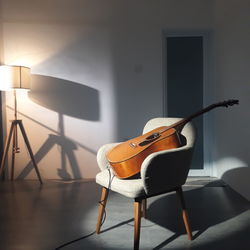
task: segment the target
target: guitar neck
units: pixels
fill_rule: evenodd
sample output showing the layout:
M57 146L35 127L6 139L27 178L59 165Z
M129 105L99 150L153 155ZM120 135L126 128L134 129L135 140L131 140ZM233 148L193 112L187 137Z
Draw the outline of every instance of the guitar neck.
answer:
M181 120L175 123L170 126L169 126L161 131L159 132L161 133L171 128L173 128L177 130L178 132L182 132L181 131L185 124L192 120L193 119L213 109L217 107L226 107L231 106L237 104L239 104L239 100L235 100L234 99L226 101L225 101L214 104L211 105L193 114L188 117Z
M193 119L213 109L217 107L218 106L212 105L211 105L207 107L206 108L199 111L193 114L188 117L181 120L175 123L170 126L171 128L175 128L182 127L187 123Z
M171 125L172 129L173 128L181 126L185 126L184 125L192 120L197 117L209 111L214 108L216 107L211 107L212 105L195 113Z

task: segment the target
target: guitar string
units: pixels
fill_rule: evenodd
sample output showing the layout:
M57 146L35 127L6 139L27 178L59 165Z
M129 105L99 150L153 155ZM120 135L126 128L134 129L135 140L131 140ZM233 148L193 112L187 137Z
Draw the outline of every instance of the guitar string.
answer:
M55 248L54 250L58 250L63 248L78 241L85 239L95 234L96 232L96 230L92 231L91 233L87 234L75 239L65 243ZM104 203L105 203L105 199L101 200L98 203L103 206L104 210L104 214L102 219L101 226L103 225L106 219L106 211ZM107 166L107 167L109 174L108 193L111 187L111 184L114 178L114 174L111 178L111 171L109 166Z
M172 126L167 127L167 126L158 132L153 132L149 135L140 141L136 143L131 142L130 145L135 146L137 146L143 143L144 142L148 141L151 142L152 142L159 138L161 134L173 128ZM155 138L154 138L150 141L150 139L146 139L149 137L155 135L153 134L158 134L159 136ZM164 137L165 138L170 137L172 134L169 135ZM141 137L145 136L145 134L141 135L143 136L139 136Z
M230 100L226 101L215 104L210 105L203 109L191 115L186 118L182 119L171 125L164 128L157 133L161 134L172 128L173 128L184 125L190 121L194 118L207 112L217 107L223 106L228 107L228 105L231 106L235 104L237 104L240 102L237 100ZM155 133L152 133L144 139L138 142L137 145L138 145L148 139L146 138L149 137L153 135Z

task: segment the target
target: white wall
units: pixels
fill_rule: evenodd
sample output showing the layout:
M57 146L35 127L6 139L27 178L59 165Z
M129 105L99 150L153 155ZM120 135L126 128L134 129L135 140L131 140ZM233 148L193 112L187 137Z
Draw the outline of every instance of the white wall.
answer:
M18 95L19 116L23 119L43 178L89 178L94 177L98 170L95 157L97 149L102 144L135 136L140 133L145 122L150 118L162 115L162 29L196 30L205 29L211 29L213 6L213 1L202 1L198 0L184 1L154 1L142 0L134 1L108 0L104 1L90 0L46 0L42 1L24 0L2 0L3 8L3 38L4 64L21 64L31 67L33 75L31 93ZM18 157L16 175L28 178L36 178L27 154L24 150ZM7 120L12 119L12 95L7 93Z
M211 119L206 122L214 128L213 138L209 141L214 145L209 149L214 167L214 175L222 178L236 190L249 199L250 195L248 142L249 138L249 64L250 53L249 14L249 1L245 0L236 1L230 0L205 1L195 0L186 1L176 0L153 1L145 0L132 1L112 0L101 1L93 0L56 0L52 1L12 0L2 0L2 31L1 46L3 62L7 64L19 64L30 66L32 70L32 89L30 93L20 93L18 97L19 116L23 119L43 178L92 178L97 172L96 151L102 144L135 136L140 133L145 122L152 117L161 116L163 104L162 95L162 30L212 30L210 52L211 65L209 83L206 87L206 102L236 98L240 99L240 105L227 110L221 109L208 115ZM36 178L25 149L17 158L16 176ZM12 94L7 92L6 99L7 120L12 119L13 103Z
M250 18L250 2L247 0L233 1L217 0L215 8L215 25L216 29L215 34L215 79L216 95L217 99L235 98L240 100L240 105L237 107L233 107L228 110L221 110L216 113L215 125L214 162L216 169L216 175L224 180L237 191L250 200L250 157L249 150L250 132L249 128L250 120L250 115L249 111L250 103L250 80L249 76L250 54L250 34L249 30Z

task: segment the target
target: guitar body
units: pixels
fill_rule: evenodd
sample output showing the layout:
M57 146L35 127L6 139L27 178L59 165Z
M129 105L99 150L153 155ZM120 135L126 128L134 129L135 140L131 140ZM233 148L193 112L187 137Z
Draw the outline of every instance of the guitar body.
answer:
M147 156L152 153L164 150L180 147L181 145L178 133L174 128L159 127L145 134L122 143L118 145L112 149L107 153L107 158L116 176L120 178L127 178L132 176L140 172L141 166L142 163Z
M163 126L155 129L138 137L132 139L122 143L118 145L109 151L106 156L116 176L120 178L127 178L132 176L140 172L141 165L145 158L150 154L156 152L180 147L181 145L179 136L183 127L184 127L186 123L190 121L194 118L203 114L217 107L226 107L234 105L240 102L237 100L230 100L211 105L204 109L190 116L175 123L170 126Z

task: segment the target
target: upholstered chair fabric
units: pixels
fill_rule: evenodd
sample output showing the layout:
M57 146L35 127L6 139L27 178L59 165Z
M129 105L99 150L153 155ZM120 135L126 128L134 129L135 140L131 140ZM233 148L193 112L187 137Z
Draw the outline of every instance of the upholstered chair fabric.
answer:
M182 135L186 138L186 143L185 145L175 149L160 151L149 155L143 162L141 168L141 177L126 179L120 179L116 177L110 167L106 157L106 153L119 143L107 144L100 148L97 155L97 161L101 171L96 177L96 182L102 186L108 188L125 196L130 198L134 198L146 196L150 196L167 191L182 185L185 183L187 177L191 162L195 138L194 128L190 122L185 125L182 131ZM146 123L142 133L145 133L155 128L162 126L168 126L180 120L180 118L155 118Z
M181 147L173 149L161 151L152 154L147 157L142 164L141 169L141 176L146 194L151 196L158 193L164 192L182 185L185 183L189 170L192 158L193 149L195 140L195 133L193 125L191 123L187 123L183 129L181 135L183 135L185 140L185 144ZM167 126L171 125L180 120L180 118L157 118L150 120L144 127L143 134L155 128L162 126Z

